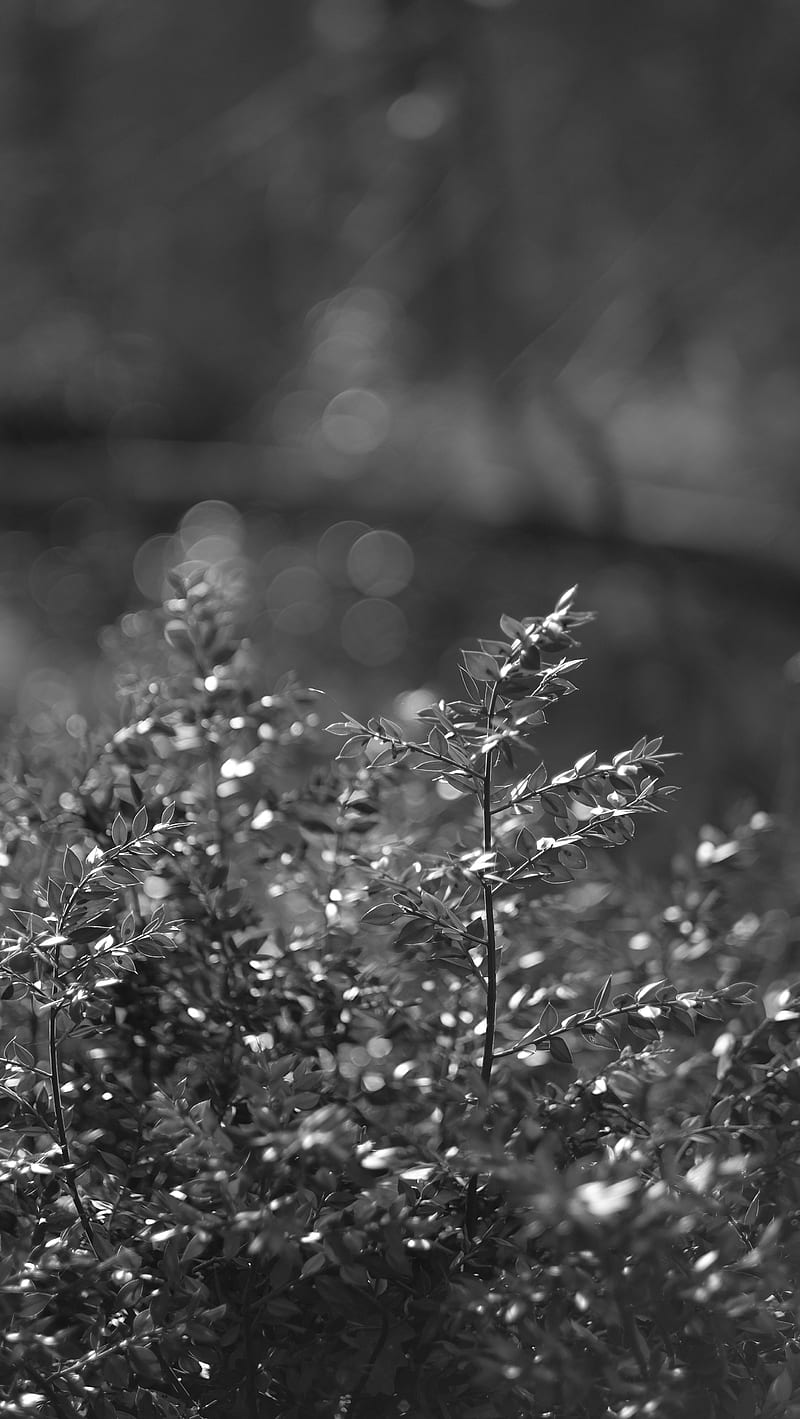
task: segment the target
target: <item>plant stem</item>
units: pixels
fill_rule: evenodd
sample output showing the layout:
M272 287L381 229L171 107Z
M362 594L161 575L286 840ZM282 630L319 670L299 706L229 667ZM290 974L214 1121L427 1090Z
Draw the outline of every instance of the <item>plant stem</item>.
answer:
M487 954L486 963L486 1010L484 1044L481 1068L481 1078L488 1095L493 1069L497 1011L497 953L492 884L484 877L482 885L486 931ZM482 789L483 855L488 858L493 849L492 812L492 749L485 754ZM473 1173L468 1182L465 1224L466 1233L470 1239L474 1237L477 1220L477 1173ZM487 736L491 734L492 724L497 702L500 682L496 681L493 686L487 713Z
M93 1226L82 1200L73 1173L70 1146L63 1106L61 1087L60 1064L58 1049L58 1018L60 1011L55 1000L60 964L60 943L54 947L53 970L54 1002L49 1013L48 1036L48 1047L53 1107L58 1141L63 1165L66 1171L65 1179L88 1244L96 1257L100 1257L95 1238ZM64 924L66 911L59 926Z

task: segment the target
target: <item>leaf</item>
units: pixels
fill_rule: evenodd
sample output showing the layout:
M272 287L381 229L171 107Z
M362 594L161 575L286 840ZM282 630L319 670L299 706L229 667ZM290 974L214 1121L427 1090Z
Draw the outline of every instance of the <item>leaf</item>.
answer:
M558 859L562 866L572 871L578 871L587 868L587 860L586 855L582 848L578 843L566 845L558 851Z
M565 817L567 814L567 809L565 801L560 795L550 790L541 793L539 801L541 805L550 816L555 817Z
M394 946L401 948L412 944L417 945L425 944L430 941L436 928L434 922L412 918L405 923L394 940Z
M499 677L499 668L495 658L482 651L461 650L465 668L472 678L480 682L489 682L496 681Z
M598 1014L603 1010L610 997L613 980L613 975L609 975L595 997L593 1004L593 1013Z
M165 638L172 647L185 653L192 654L193 650L192 638L187 627L184 622L177 620L171 620L166 625L164 631Z
M156 1358L150 1351L139 1345L129 1344L127 1354L137 1374L150 1384L163 1382L163 1377L161 1368Z
M533 793L538 793L547 781L548 773L546 764L542 761L532 773L529 777L527 783L527 791Z
M637 1012L632 1011L627 1014L626 1019L629 1028L640 1037L649 1040L660 1037L660 1030L656 1021Z
M509 615L501 614L499 623L502 631L512 640L518 640L523 641L525 638L525 629L522 623Z
M746 1210L743 1220L743 1224L746 1228L751 1229L755 1227L758 1219L760 1208L760 1193L757 1192L752 1199Z
M365 745L370 736L364 733L354 736L347 740L337 754L337 760L341 760L360 757L364 751Z
M368 922L374 925L383 925L393 923L402 912L400 907L391 902L377 904L369 909L361 918L362 922Z
M668 983L664 979L660 979L649 983L638 990L635 997L637 1004L642 1005L650 1003L658 1000L661 992Z
M725 1013L721 1004L717 999L709 997L697 996L693 1002L693 1007L698 1015L703 1019L714 1021L723 1021Z
M535 874L542 881L549 884L563 884L573 880L571 872L562 864L551 859L547 863L543 861L535 865Z
M557 1063L568 1064L572 1064L572 1055L569 1047L563 1037L557 1035L550 1038L548 1042L550 1055Z
M758 1003L761 999L758 987L751 982L739 981L724 988L720 993L723 999L729 1002L737 1004L749 1004Z
M576 786L570 786L570 792L571 796L574 801L586 807L593 808L597 805L597 795L585 784L579 784Z
M128 833L127 826L124 818L121 813L117 813L113 821L111 829L111 835L113 843L117 846L121 846L127 841Z
M547 1034L559 1024L559 1018L558 1013L552 1003L548 1001L537 1023L536 1030L543 1034Z
M323 1252L318 1252L313 1255L304 1263L300 1273L301 1279L306 1279L319 1273L326 1269L329 1264L327 1258Z
M326 726L326 732L339 737L347 737L352 735L353 731L364 728L356 722L349 720L345 721L334 722Z
M81 861L77 853L69 846L65 848L63 860L63 872L66 879L75 886L81 881L83 874L83 869Z
M427 744L431 751L440 758L448 759L448 744L444 734L438 726L434 726L429 733Z
M765 1397L762 1413L765 1417L771 1412L778 1418L784 1411L786 1405L792 1396L794 1388L790 1369L787 1364L770 1384Z
M546 714L541 708L529 710L523 707L523 712L515 715L515 723L517 727L535 728L547 723Z
M145 807L141 806L134 815L131 832L132 837L137 838L141 837L147 832L149 825L148 813Z
M208 1243L208 1237L201 1232L197 1232L191 1237L180 1258L181 1267L185 1269L189 1264L193 1260L204 1252ZM185 1141L194 1143L193 1139Z

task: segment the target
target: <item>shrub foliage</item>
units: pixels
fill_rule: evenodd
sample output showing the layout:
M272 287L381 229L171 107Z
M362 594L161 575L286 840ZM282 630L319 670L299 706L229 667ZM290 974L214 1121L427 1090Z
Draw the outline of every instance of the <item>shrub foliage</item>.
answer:
M418 726L343 716L326 730L321 696L289 681L265 687L241 631L237 591L208 569L177 575L161 623L120 680L120 727L72 756L17 747L3 786L2 968L0 1413L72 1419L188 1419L193 1415L272 1419L490 1419L800 1415L800 1367L796 1302L800 997L768 988L783 961L774 911L758 896L759 862L774 849L777 829L762 813L727 835L709 832L662 889L620 872L611 856L670 795L660 740L644 738L606 760L591 752L557 772L540 755L547 717L574 688L576 633L587 619L567 592L546 617L502 618L500 637L463 652L464 699L424 710Z

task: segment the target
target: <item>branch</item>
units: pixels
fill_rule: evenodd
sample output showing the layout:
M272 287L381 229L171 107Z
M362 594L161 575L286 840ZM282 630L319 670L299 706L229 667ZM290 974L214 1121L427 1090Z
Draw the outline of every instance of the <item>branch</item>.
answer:
M486 1024L481 1069L481 1077L486 1090L490 1089L494 1057L497 1011L497 954L492 883L484 876L482 881L487 943L486 982ZM492 748L485 753L482 792L483 833L483 853L489 858L493 850L492 821ZM477 1173L472 1173L468 1185L465 1224L467 1237L474 1237L477 1220ZM494 681L488 708L487 737L491 735L493 717L495 712L500 685L500 681Z

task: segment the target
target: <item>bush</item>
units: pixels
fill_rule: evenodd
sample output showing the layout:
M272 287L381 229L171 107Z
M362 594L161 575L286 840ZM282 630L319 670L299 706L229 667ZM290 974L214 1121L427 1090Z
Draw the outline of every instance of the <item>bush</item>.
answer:
M549 616L502 620L502 637L463 653L464 700L426 709L421 739L407 725L342 718L330 728L345 741L333 758L318 691L261 684L241 629L242 597L208 569L175 576L175 596L120 683L121 725L105 743L43 756L20 745L4 788L2 1165L1 1414L97 1419L240 1415L244 1419L470 1419L800 1414L800 1353L796 1310L800 998L779 977L791 943L791 920L763 885L763 861L774 874L785 835L761 813L727 836L708 830L665 889L620 874L604 850L626 845L639 818L662 810L669 794L660 740L645 738L607 761L588 753L559 774L548 770L536 746L549 714L573 688L575 633L586 619L567 592ZM761 974L754 987L736 981L743 964Z

